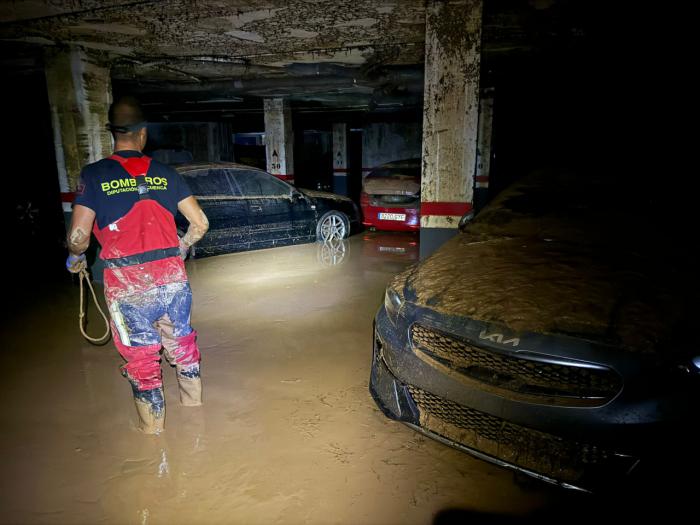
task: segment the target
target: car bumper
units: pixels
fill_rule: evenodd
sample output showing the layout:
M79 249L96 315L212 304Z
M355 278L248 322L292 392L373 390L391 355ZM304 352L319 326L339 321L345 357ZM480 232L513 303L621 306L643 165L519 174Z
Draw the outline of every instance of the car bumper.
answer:
M363 225L367 227L373 227L380 230L389 231L418 231L420 228L420 214L418 208L400 208L402 207L393 208L362 205ZM384 220L379 218L380 213L402 214L406 216L405 220L401 221L395 220Z
M398 328L390 321L383 306L376 317L370 391L376 403L387 417L403 422L421 433L487 461L566 488L588 491L617 482L640 469L640 448L632 445L631 436L641 433L654 436L661 425L656 420L658 406L617 400L596 408L545 406L530 402L510 399L459 381L454 377L416 357L406 336L409 324L399 322ZM655 447L664 447L663 441L650 438Z

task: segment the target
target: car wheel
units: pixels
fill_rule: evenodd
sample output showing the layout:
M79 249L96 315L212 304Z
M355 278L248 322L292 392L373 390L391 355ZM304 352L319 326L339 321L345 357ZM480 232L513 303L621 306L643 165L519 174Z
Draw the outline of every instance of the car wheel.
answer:
M349 222L347 217L341 212L333 210L328 212L322 216L317 225L317 240L323 242L347 238L349 234Z

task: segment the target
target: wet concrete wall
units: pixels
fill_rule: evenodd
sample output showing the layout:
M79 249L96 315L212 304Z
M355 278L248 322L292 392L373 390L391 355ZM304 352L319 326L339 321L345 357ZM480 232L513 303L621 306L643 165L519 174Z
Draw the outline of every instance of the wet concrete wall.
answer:
M362 165L363 175L367 174L372 168L388 162L410 158L419 158L421 153L421 125L417 122L399 122L397 123L372 123L365 126L363 130L362 153Z
M295 171L294 184L299 188L315 189L325 191L334 191L332 170L333 158L333 137L330 131L319 129L303 129L297 128L295 132Z
M475 209L478 210L488 201L491 171L491 164L493 152L492 146L493 128L494 95L492 90L488 90L482 96L480 102L478 140L474 200Z
M212 161L233 160L233 146L228 124L215 122L180 122L178 123L149 123L148 129L149 139L146 152L151 153L158 150L172 150L176 152L175 156L181 158L180 152L190 152L193 161Z

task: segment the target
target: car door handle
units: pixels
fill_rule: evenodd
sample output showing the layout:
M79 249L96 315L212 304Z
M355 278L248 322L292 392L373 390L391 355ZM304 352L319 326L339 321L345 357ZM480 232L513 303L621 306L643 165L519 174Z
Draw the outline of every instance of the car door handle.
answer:
M262 212L262 206L255 205L251 205L250 208L252 211L261 212Z

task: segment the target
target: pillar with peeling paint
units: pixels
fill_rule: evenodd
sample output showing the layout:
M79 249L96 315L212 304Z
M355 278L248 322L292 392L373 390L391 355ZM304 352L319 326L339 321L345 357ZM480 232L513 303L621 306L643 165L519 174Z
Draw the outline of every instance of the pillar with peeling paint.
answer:
M289 102L285 99L280 98L264 99L264 117L267 171L279 178L293 184L294 179L293 146L294 142Z
M426 257L456 233L461 217L473 209L473 189L476 166L479 98L479 81L482 13L482 0L429 0L426 12L426 38L421 200L421 258Z
M112 100L110 72L109 67L79 47L72 47L66 50L47 49L45 60L45 71L50 106L60 188L65 214L71 213L71 204L81 170L85 165L108 156L112 153L112 138L106 127L108 120L108 110Z
M475 178L475 205L478 210L488 201L488 193L491 169L492 147L493 125L493 112L494 100L493 89L488 89L483 92L480 102L479 121L477 156L477 162Z
M348 125L345 123L334 123L332 127L333 161L333 192L340 195L348 196Z

